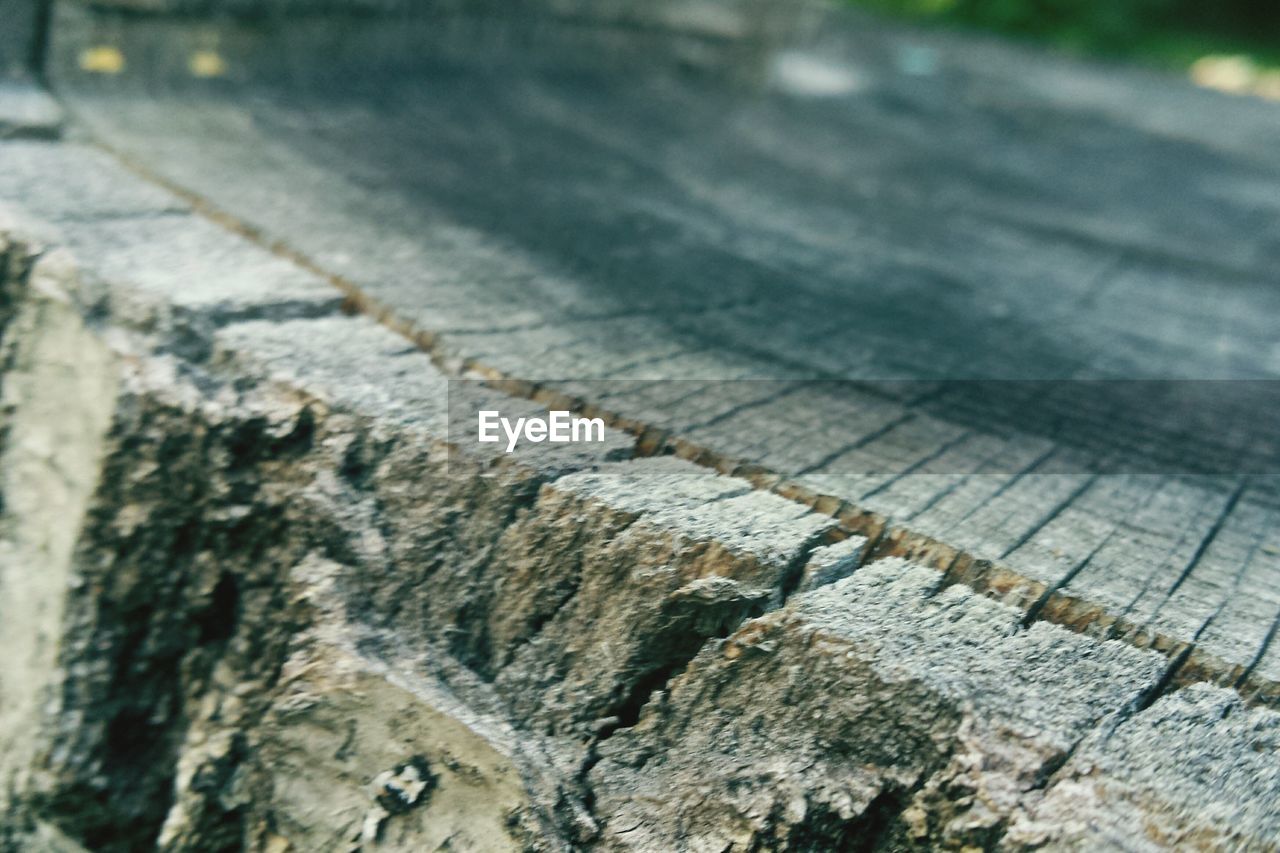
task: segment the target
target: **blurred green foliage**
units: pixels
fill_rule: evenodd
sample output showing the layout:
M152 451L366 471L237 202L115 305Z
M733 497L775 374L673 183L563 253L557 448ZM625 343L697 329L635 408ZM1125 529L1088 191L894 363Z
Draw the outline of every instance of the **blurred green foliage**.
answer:
M1245 53L1273 63L1280 57L1280 0L850 0L860 5L916 19L937 20L981 27L1049 41L1061 47L1083 52L1139 57L1167 64L1184 65L1207 53Z

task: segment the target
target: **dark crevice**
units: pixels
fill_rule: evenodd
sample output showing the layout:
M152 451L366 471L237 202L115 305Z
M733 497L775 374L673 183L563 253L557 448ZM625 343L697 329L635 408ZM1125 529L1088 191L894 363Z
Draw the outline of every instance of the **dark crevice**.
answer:
M636 681L623 699L612 708L608 716L616 718L616 724L601 731L599 740L606 739L619 729L633 728L638 722L644 707L648 704L654 692L665 689L670 680L682 672L695 655L689 655L687 660L678 660L647 673Z
M198 630L198 643L203 646L214 645L224 645L234 633L238 622L239 610L239 588L235 575L229 572L224 572L212 591L209 604L205 609L195 615L194 620Z
M672 649L664 656L668 662L643 674L635 681L622 699L610 707L604 716L612 722L599 729L596 745L602 742L620 730L634 727L656 693L665 691L670 682L684 672L697 655L710 643L730 637L745 621L762 615L771 607L765 601L744 601L723 608L720 613L702 613L692 616L699 627L694 632L686 631L675 638ZM823 543L826 530L811 537L784 569L778 590L776 606L781 606L795 590L813 550Z
M365 430L356 430L350 443L342 454L338 470L339 476L358 493L368 490L379 467L390 454L393 449L393 442L378 442L371 439Z
M1264 658L1274 641L1280 628L1280 610L1278 610L1257 653L1234 683L1235 688L1241 688L1246 685L1256 668Z
M535 637L542 632L545 627L556 619L559 614L576 596L581 584L580 567L572 580L565 584L553 604L546 612L538 614L529 622L528 631L530 638ZM509 661L514 652L507 656Z
M804 570L816 549L828 543L829 531L823 530L809 537L801 546L796 554L787 565L782 572L778 590L779 607L785 605L800 586L804 576ZM868 549L864 548L864 556Z
M7 335L7 331L28 289L30 272L39 254L24 244L11 243L6 249L0 252L0 392L3 392L5 376L12 367L17 348ZM0 453L7 447L11 405L0 398ZM0 490L0 518L5 517L4 490Z
M451 617L451 626L445 646L454 658L486 681L491 681L516 652L512 647L501 662L494 659L498 651L495 647L488 616L494 606L487 594L468 598ZM509 530L517 524L536 506L543 486L555 481L556 477L538 476L520 483L510 492L502 518L498 522L488 555L481 563L482 568L488 564ZM556 612L576 597L577 581L553 607ZM530 636L535 636L555 614L541 620ZM388 532L383 535L390 542L395 537ZM475 625L475 630L467 630L459 626ZM380 621L386 623L390 621L385 615Z
M265 304L256 304L248 308L210 312L205 315L213 328L221 328L245 322L258 322L285 323L290 321L320 319L341 314L340 296L336 293L331 300L293 299Z
M688 424L685 429L689 431L708 428L720 424L748 411L766 407L813 384L812 382L800 381L798 382L784 382L780 388L772 391L763 397L755 398L735 405L705 420Z
M962 552L956 552L945 568L941 571L939 580L931 594L935 595L956 583L957 581L954 574L962 559Z
M667 662L640 674L621 698L607 709L602 718L612 721L599 729L596 744L603 742L619 730L634 727L655 693L665 691L669 683L681 674L708 643L723 639L731 634L746 620L763 614L763 607L756 605L738 609L729 609L713 624L704 625L699 633L685 632L673 640L672 646L663 657Z
M1081 736L1072 743L1069 748L1048 758L1039 769L1031 786L1031 790L1047 790L1055 776L1063 770L1085 740L1085 736Z
M878 549L890 534L890 527L886 524L873 531L866 537L867 541L859 558L859 569L879 559Z
M542 486L553 481L542 478L535 478L522 485L515 491L509 504L507 513L499 525L499 532L495 539L495 545L500 541L505 532L522 518L537 502Z
M901 425L916 418L916 414L912 412L906 412L878 428L836 449L810 465L803 468L791 475L791 479L795 480L823 469L844 455L866 446L892 431Z
M590 783L590 772L598 763L601 757L597 748L599 741L591 744L577 774L576 779L580 794L580 799L582 806L586 813L593 814L595 809L596 799L595 791ZM605 739L612 733L612 729L607 733L601 733L599 740Z
M1194 643L1189 643L1171 659L1156 682L1133 701L1131 712L1123 715L1116 723L1117 725L1130 716L1148 709L1152 704L1167 693L1175 683L1175 677L1190 657L1195 648Z
M1012 474L983 502L975 505L961 516L949 529L953 529L965 523L977 512L1002 496L1025 477L1029 475L1057 453L1057 448L1050 448L1037 456L1027 465Z
M932 451L896 473L890 478L861 495L859 501L864 501L886 491L905 478L915 473L928 464L937 460L949 451L964 441L972 437L972 432L965 430L955 437L939 445Z
M1038 520L1031 528L1026 531L1000 554L1000 559L1006 559L1013 553L1026 544L1057 517L1078 498L1086 492L1098 479L1098 474L1093 474L1086 478L1084 482L1051 508L1049 512Z
M845 843L841 846L852 853L869 853L892 846L889 842L892 831L910 802L910 794L904 789L890 785L875 796L855 822L843 828L841 834ZM816 843L825 840L819 836L806 845L804 837L795 839L797 849L820 849ZM814 832L806 821L805 828L810 834Z
M295 460L307 454L313 449L317 423L315 414L310 406L301 409L292 430L285 436L271 440L266 447L266 453L260 458L271 461Z
M1231 494L1205 537L1201 540L1192 556L1166 594L1164 600L1168 601L1190 576L1209 548L1217 538L1226 522L1246 490L1249 482L1247 478L1238 484Z
M1189 527L1179 533L1178 537L1165 551L1159 560L1152 560L1153 567L1143 579L1141 587L1119 611L1114 614L1116 618L1106 630L1103 636L1105 640L1123 639L1125 632L1131 629L1130 615L1149 591L1158 578L1162 576L1170 565L1170 561L1182 546L1194 528ZM1255 541L1236 576L1234 583L1238 585L1260 544ZM1206 623L1202 624L1197 632L1196 637L1213 621L1226 603L1225 599ZM1197 514L1202 514L1203 502L1197 506ZM1160 607L1168 600L1166 596ZM1202 535L1199 541L1204 542Z
M1091 562L1094 557L1111 541L1115 533L1114 528L1082 559L1074 565L1054 583L1047 586L1034 603L1028 608L1021 621L1021 628L1028 628L1039 619L1040 615L1051 599L1070 584Z

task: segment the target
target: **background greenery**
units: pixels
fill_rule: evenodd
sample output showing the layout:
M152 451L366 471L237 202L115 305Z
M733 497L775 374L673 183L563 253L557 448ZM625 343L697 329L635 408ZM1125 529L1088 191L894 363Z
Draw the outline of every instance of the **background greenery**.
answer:
M1170 66L1186 66L1207 54L1244 54L1265 65L1280 65L1280 0L849 0L857 4L906 17L969 25L1051 42L1059 47L1079 52L1135 58Z

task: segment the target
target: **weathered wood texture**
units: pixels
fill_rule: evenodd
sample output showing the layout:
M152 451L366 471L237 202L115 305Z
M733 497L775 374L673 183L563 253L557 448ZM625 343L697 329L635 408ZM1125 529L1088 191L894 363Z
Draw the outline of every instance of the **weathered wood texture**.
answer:
M594 405L661 445L836 513L851 531L881 539L877 553L907 553L1041 617L1167 650L1222 683L1275 682L1277 659L1270 647L1280 610L1273 583L1274 468L1217 465L1215 421L1189 439L1149 441L1157 462L1132 470L1093 473L1089 453L1041 433L1035 414L1061 410L1105 440L1113 426L1141 445L1147 424L1108 424L1102 404L1059 388L1084 379L1273 380L1277 374L1280 164L1280 115L1271 104L1220 97L1153 73L1094 67L985 41L896 31L858 19L830 21L819 40L769 57L746 78L675 74L666 62L562 56L532 35L505 63L491 50L432 61L369 29L356 44L386 46L379 56L320 54L325 38L299 36L278 49L254 30L231 28L220 34L230 80L194 81L183 65L198 39L163 22L140 22L107 35L134 64L118 77L87 76L75 66L77 51L103 31L60 30L61 86L86 123L127 157L334 278L443 359L510 380L508 390L562 392ZM1045 388L994 416L820 380L1046 379ZM1254 421L1272 424L1269 391Z
M1048 625L903 559L868 559L860 538L831 542L836 520L736 478L675 458L636 458L625 434L593 447L536 445L512 458L495 451L449 453L447 373L401 336L366 317L348 316L332 283L210 222L90 149L71 144L4 144L0 156L43 165L46 180L83 187L56 217L57 193L39 194L55 226L0 214L5 431L0 436L0 635L10 663L0 672L0 850L168 850L322 848L417 850L444 842L487 849L697 850L709 846L899 849L903 846L1205 848L1275 844L1280 714L1246 707L1237 693L1203 684L1169 691L1167 656ZM484 404L529 413L535 404L464 385Z
M0 141L0 197L48 226L1 224L6 368L0 625L21 659L0 676L3 843L254 847L319 846L383 831L411 850L455 826L472 842L670 849L674 826L706 846L940 846L1275 845L1276 712L1280 680L1280 549L1274 469L1211 465L1226 438L1207 431L1153 438L1133 466L1095 470L1096 452L1044 429L1045 416L1115 427L1117 442L1156 433L1164 408L1109 425L1106 401L1072 391L1095 379L1275 380L1280 116L1265 104L1212 96L1165 77L1086 66L979 41L834 22L819 41L725 69L734 52L705 57L570 52L554 33L424 57L414 28L353 23L345 54L324 24L277 33L123 17L101 27L67 4L56 47L57 81L81 125L147 181L92 144ZM451 459L445 381L466 374L492 380L473 392L522 412L565 400L627 428L605 449ZM976 411L945 380L1036 379L1006 408ZM406 776L418 756L439 778L421 808L360 787ZM217 46L226 78L193 77L192 54ZM119 74L86 74L82 51L117 50ZM471 777L511 822L463 795ZM398 714L416 721L388 746Z

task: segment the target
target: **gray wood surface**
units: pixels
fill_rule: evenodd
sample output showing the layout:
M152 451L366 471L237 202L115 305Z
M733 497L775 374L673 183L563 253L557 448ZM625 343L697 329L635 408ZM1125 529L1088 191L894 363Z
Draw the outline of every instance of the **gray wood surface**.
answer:
M1195 644L1187 661L1227 684L1280 676L1274 470L1227 464L1205 474L1190 462L1214 457L1229 424L1209 418L1197 433L1153 442L1165 461L1150 468L1093 472L1091 453L1042 433L1035 417L1081 380L1272 381L1280 371L1280 109L1266 102L1217 96L1161 74L1079 63L978 39L918 33L842 17L806 44L764 57L742 75L674 70L661 56L648 63L540 51L535 38L505 64L488 49L475 58L332 54L330 40L295 37L282 49L245 28L222 33L228 77L198 81L182 70L192 41L173 25L138 21L111 34L131 65L117 78L81 74L73 58L102 31L62 29L60 88L82 122L130 162L360 293L362 300L430 341L441 360L567 391L722 467L749 466L761 482L838 509L852 526L943 545L938 567L998 587L1006 569L1020 578L1010 596L1036 615L1169 648ZM922 386L897 397L876 382L1014 378L1045 383L1021 408L978 422L959 405L931 408ZM1107 408L1068 394L1055 403L1106 439ZM1158 410L1135 414L1127 441L1163 419ZM18 170L3 170L4 194L25 195ZM371 28L352 43L400 45ZM929 74L911 73L910 57L929 56ZM840 91L815 91L814 74ZM47 157L38 148L6 156Z

